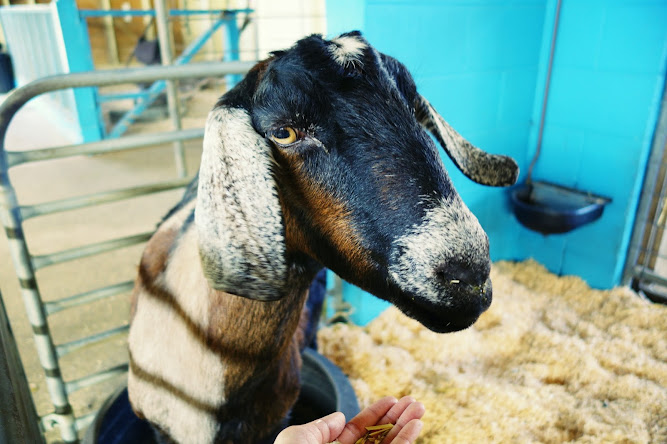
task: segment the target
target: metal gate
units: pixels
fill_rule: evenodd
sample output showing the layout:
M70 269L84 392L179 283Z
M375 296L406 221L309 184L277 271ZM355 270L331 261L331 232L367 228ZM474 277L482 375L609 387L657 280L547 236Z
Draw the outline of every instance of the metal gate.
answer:
M667 89L664 90L662 100L660 114L655 132L635 224L624 272L624 284L630 284L634 290L656 302L667 303L667 236L665 232L667 225Z
M40 288L38 271L60 263L86 258L128 246L143 243L152 235L149 231L44 254L32 254L24 229L25 220L138 197L184 187L191 179L179 177L164 182L81 195L28 205L20 203L9 176L11 168L33 162L40 162L75 156L116 152L180 141L198 139L203 136L203 128L144 134L83 144L26 151L5 150L5 138L8 126L15 113L29 100L41 94L62 89L193 78L220 77L224 75L244 73L252 66L252 62L219 62L175 66L79 73L54 76L33 82L12 92L0 107L0 218L5 229L25 308L31 326L40 363L43 369L53 410L38 420L42 431L59 428L62 439L68 443L78 442L79 432L90 424L96 412L83 415L72 410L70 395L80 389L94 385L127 371L127 364L123 363L82 377L71 378L61 367L61 358L77 350L116 335L123 335L128 329L127 323L95 334L61 343L55 342L50 330L49 317L57 313L127 292L132 288L134 276L127 276L127 280L58 299L45 301ZM21 379L20 362L9 373L10 377ZM6 316L3 302L0 296L0 322L4 323ZM0 384L0 400L6 399L4 389L13 389L5 384ZM0 423L0 439L7 428L4 416ZM34 405L22 409L30 414L35 411ZM8 330L2 334L2 341L11 334ZM26 396L14 397L15 401L30 398ZM16 356L15 351L9 350L8 357ZM87 319L78 319L85 327ZM0 372L5 373L4 367L0 366ZM12 406L2 406L10 411Z

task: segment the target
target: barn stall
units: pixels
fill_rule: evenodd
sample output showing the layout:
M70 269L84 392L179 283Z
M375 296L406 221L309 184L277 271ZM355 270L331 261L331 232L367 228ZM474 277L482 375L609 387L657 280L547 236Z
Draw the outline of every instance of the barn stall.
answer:
M421 442L664 442L667 427L666 322L664 306L649 301L660 299L662 213L664 207L660 168L664 146L663 105L665 38L660 19L667 16L660 2L579 5L572 2L541 1L456 3L364 1L327 3L327 35L358 28L377 48L403 61L415 76L419 89L470 141L490 151L514 156L525 175L539 145L541 151L533 177L610 199L599 219L565 234L543 234L524 227L514 215L508 190L489 189L469 182L446 158L445 163L459 192L489 235L493 260L494 304L470 330L443 336L432 333L367 294L346 284L329 302L328 318L350 321L321 328L319 349L349 376L362 406L381 396L411 394L428 405ZM99 154L24 165L12 171L12 182L23 206L80 195L82 190L101 191L175 178L169 144L166 149L148 148L132 153ZM148 232L179 196L179 190L132 201L35 218L23 224L31 255L39 256L80 246L84 239L106 240ZM132 277L142 248L140 244L129 248L37 271L44 301L51 302ZM122 334L105 336L98 349L83 342L76 352L60 357L64 379L74 382L97 370L119 368L105 383L77 390L70 400L77 419L95 411L124 380L125 340ZM109 331L127 320L127 287L109 299L48 316L51 333L58 344L76 342L82 335ZM48 415L52 407L28 322L23 319L18 283L6 251L2 289L39 415ZM225 88L224 84L192 94L182 127L201 128L205 114ZM135 125L130 133L163 133L174 128L170 121ZM186 142L187 177L195 173L200 141ZM45 137L30 130L34 120L27 118L15 138ZM41 147L67 144L47 139ZM50 431L47 439L59 440L57 431Z

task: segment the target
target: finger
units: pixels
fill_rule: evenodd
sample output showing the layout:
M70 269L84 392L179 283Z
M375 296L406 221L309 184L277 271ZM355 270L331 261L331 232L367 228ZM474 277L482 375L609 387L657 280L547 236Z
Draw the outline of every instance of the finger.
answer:
M327 443L336 439L343 429L345 425L345 417L343 413L339 412L336 412L311 422L305 425L305 427L312 427L312 433L315 434L316 439L319 439L318 443Z
M340 434L345 424L345 418L342 413L337 412L303 425L291 426L282 431L275 440L275 444L291 444L296 442L306 444L320 444L332 441Z
M379 420L377 424L386 424L390 423L392 424L396 424L399 418L410 404L415 402L415 399L409 396L405 396L398 401L383 417L383 418Z
M413 419L404 426L400 432L390 443L393 444L411 444L415 441L422 429L423 425L422 421L418 419Z
M425 412L425 408L423 404L419 402L413 402L408 405L396 422L395 425L383 441L383 443L393 443L393 439L398 436L404 427L412 421L421 419Z
M337 439L342 444L352 444L366 433L366 426L376 425L379 420L398 402L394 397L385 397L370 406L366 408L346 424L341 434Z

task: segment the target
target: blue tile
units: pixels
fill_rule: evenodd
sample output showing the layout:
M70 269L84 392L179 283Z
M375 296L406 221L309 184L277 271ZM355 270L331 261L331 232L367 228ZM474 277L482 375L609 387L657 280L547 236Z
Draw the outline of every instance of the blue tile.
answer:
M596 71L568 68L556 68L554 71L547 112L547 121L551 123L596 130L613 134L632 136L638 134L643 134L647 120L653 109L650 105L654 99L656 86L660 78L654 75Z
M559 25L554 62L558 67L575 67L592 69L596 66L602 38L604 18L604 9L598 2L564 2L561 8L561 14Z
M551 271L556 274L560 273L566 244L566 238L562 235L552 235L546 236L528 229L517 223L518 238L518 243L524 258L532 258L541 263Z
M575 186L581 162L581 157L584 147L584 131L556 125L547 124L545 127L542 148L533 173L533 178L537 180L543 180L556 183L563 186L571 187Z
M502 126L513 125L521 125L524 129L526 137L531 123L536 84L537 70L532 68L527 69L506 71L502 72L501 87L501 91L499 99L498 114L498 125Z
M601 46L599 57L599 68L606 70L616 70L624 72L635 72L653 74L664 72L667 53L667 2L655 3L649 3L625 1L624 2L606 4Z
M442 77L421 78L418 85L422 92L453 127L465 137L467 131L472 131L481 127L486 128L494 126L497 120L499 101L501 90L501 78L495 72L480 72Z
M466 46L464 41L466 8L461 7L425 6L418 4L397 4L369 5L366 12L366 36L378 49L399 59L409 68L414 75L440 75L453 72L463 72L466 54Z
M365 31L365 16L366 0L337 0L335 1L325 1L327 24L327 34L331 37L355 29Z
M615 286L618 282L617 270L618 258L616 252L605 249L593 247L588 249L582 249L572 250L572 244L566 248L565 258L562 265L562 275L576 275L582 277L591 287L596 288L607 289Z
M468 21L466 39L468 54L467 68L474 70L525 67L536 67L538 63L541 40L544 11L543 5L516 5L504 3L497 3L483 7L471 7L467 17Z
M587 132L585 139L585 147L581 156L581 166L577 179L577 186L582 189L610 197L618 203L630 197L630 191L634 186L638 176L644 174L640 169L640 158L644 148L640 137L624 137L595 132Z

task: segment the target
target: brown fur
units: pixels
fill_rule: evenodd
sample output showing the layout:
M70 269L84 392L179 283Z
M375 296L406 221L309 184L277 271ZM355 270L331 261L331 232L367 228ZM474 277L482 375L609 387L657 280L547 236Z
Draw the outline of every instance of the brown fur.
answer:
M373 267L366 251L362 248L359 234L350 221L350 211L345 204L326 190L312 178L306 176L302 158L296 155L292 156L281 153L279 159L287 165L288 175L282 178L287 182L286 190L279 190L286 196L282 199L288 249L305 253L311 257L318 258L317 252L309 247L314 243L308 237L300 223L294 217L289 207L284 201L296 201L298 206L306 209L308 214L312 216L312 224L332 242L338 252L351 264L355 264L355 270L361 275Z
M143 253L139 268L140 270L140 277L143 272L146 281L154 282L166 267L170 247L174 242L178 234L178 230L174 229L160 229L151 238L147 244ZM131 296L130 313L130 323L134 318L137 306L139 290L144 279L137 279Z
M179 304L175 296L160 284L162 272L166 269L170 251L174 250L173 242L178 242L178 231L174 229L159 229L147 245L139 269L139 274L132 297L133 316L137 306L139 294L156 299L170 307L199 341L222 358L225 364L224 382L225 398L233 403L230 407L205 404L193 398L167 381L142 369L130 356L131 370L136 377L168 391L188 404L205 412L234 417L241 415L244 422L252 424L257 433L256 438L269 434L286 415L298 396L301 361L300 354L304 333L297 328L300 324L304 325L308 318L303 314L309 280L305 279L290 286L294 291L277 302L264 302L252 300L209 289L209 310L208 329L202 329L198 320L192 319ZM234 399L241 392L243 397L244 412L235 411ZM135 410L139 417L143 417L142 412ZM249 417L256 412L256 417Z

